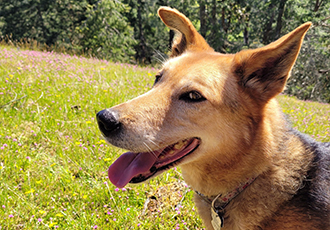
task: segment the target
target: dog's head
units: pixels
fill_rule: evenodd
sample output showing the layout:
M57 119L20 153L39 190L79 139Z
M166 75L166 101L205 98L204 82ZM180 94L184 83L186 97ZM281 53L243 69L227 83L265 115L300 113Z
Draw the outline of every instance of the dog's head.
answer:
M303 37L310 25L306 23L277 41L265 47L253 50L245 50L235 54L221 54L214 51L196 30L188 18L176 10L162 6L158 13L163 22L170 28L178 32L178 36L173 45L171 57L157 73L153 87L149 92L125 103L100 111L97 115L99 127L106 140L116 146L131 151L122 155L109 169L109 178L117 187L123 187L129 182L141 182L176 165L194 165L204 162L195 167L197 172L200 166L206 168L211 167L211 162L216 162L219 168L235 164L247 151L254 142L253 138L260 128L264 111L272 99L283 90L291 69L299 52ZM248 159L253 160L253 156Z

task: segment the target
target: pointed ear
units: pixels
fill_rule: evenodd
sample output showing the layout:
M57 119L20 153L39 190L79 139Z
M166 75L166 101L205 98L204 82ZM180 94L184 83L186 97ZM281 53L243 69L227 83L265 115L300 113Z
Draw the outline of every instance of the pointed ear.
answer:
M253 50L244 50L234 55L232 68L233 74L237 77L239 85L255 99L262 104L282 92L298 55L304 37L311 24L309 21L276 41L264 47Z
M171 57L180 55L187 50L198 51L209 50L213 50L207 43L204 38L200 35L187 17L175 9L168 7L160 7L158 10L158 14L161 19L167 27L177 32L181 35L176 39L172 45L172 52Z

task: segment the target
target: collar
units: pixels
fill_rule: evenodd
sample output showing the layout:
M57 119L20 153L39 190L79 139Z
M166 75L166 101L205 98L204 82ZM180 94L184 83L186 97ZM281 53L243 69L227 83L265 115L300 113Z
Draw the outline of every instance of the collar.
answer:
M223 218L226 206L236 197L250 185L254 182L256 178L246 178L245 184L244 182L240 184L233 190L224 195L220 194L216 196L212 196L210 197L203 194L195 190L195 193L201 197L201 198L212 206L211 208L217 211L218 214L222 216L219 217L223 219Z

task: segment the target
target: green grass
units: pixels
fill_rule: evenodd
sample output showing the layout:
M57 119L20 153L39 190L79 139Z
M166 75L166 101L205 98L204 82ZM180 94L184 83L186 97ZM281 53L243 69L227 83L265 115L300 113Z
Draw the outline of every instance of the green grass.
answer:
M137 185L130 185L125 189L117 189L107 180L107 168L123 151L105 144L99 132L95 119L96 112L132 98L150 89L156 71L152 68L143 68L125 64L110 63L105 61L45 52L27 51L1 46L0 51L0 206L0 229L203 229L202 223L195 210L192 198L194 192L183 183L179 169L173 169L143 184ZM293 126L297 126L302 131L310 134L320 141L329 141L329 105L312 102L302 102L290 97L280 96L279 99L285 111L293 121Z
M184 185L179 170L172 170L149 182L141 185L131 185L123 190L115 188L107 179L107 169L113 160L120 155L123 151L106 145L97 127L95 116L96 112L132 98L148 90L151 86L155 73L154 68L143 68L122 64L115 64L100 60L34 51L22 51L7 47L0 47L0 178L0 229L47 229L51 228L68 229L201 229L201 222L196 213L192 201L193 192ZM151 199L148 204L147 197L156 197L157 201Z

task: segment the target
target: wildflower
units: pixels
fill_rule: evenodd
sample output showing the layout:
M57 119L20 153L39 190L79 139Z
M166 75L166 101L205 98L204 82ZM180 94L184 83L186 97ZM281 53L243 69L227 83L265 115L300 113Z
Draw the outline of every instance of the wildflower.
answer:
M10 213L9 218L13 218L15 216L11 214Z
M119 188L116 188L115 191L118 192L119 190Z
M25 192L25 194L27 194L35 192L35 190L34 189L30 189L30 190Z
M97 229L98 227L96 224L93 228L93 229Z
M42 219L40 218L38 218L38 222L42 222Z
M56 229L56 226L54 226L58 223L56 222L54 222L48 225L49 227L50 228L55 227ZM57 225L57 227L58 227L58 226Z
M4 205L2 205L2 208L6 208L6 206Z

